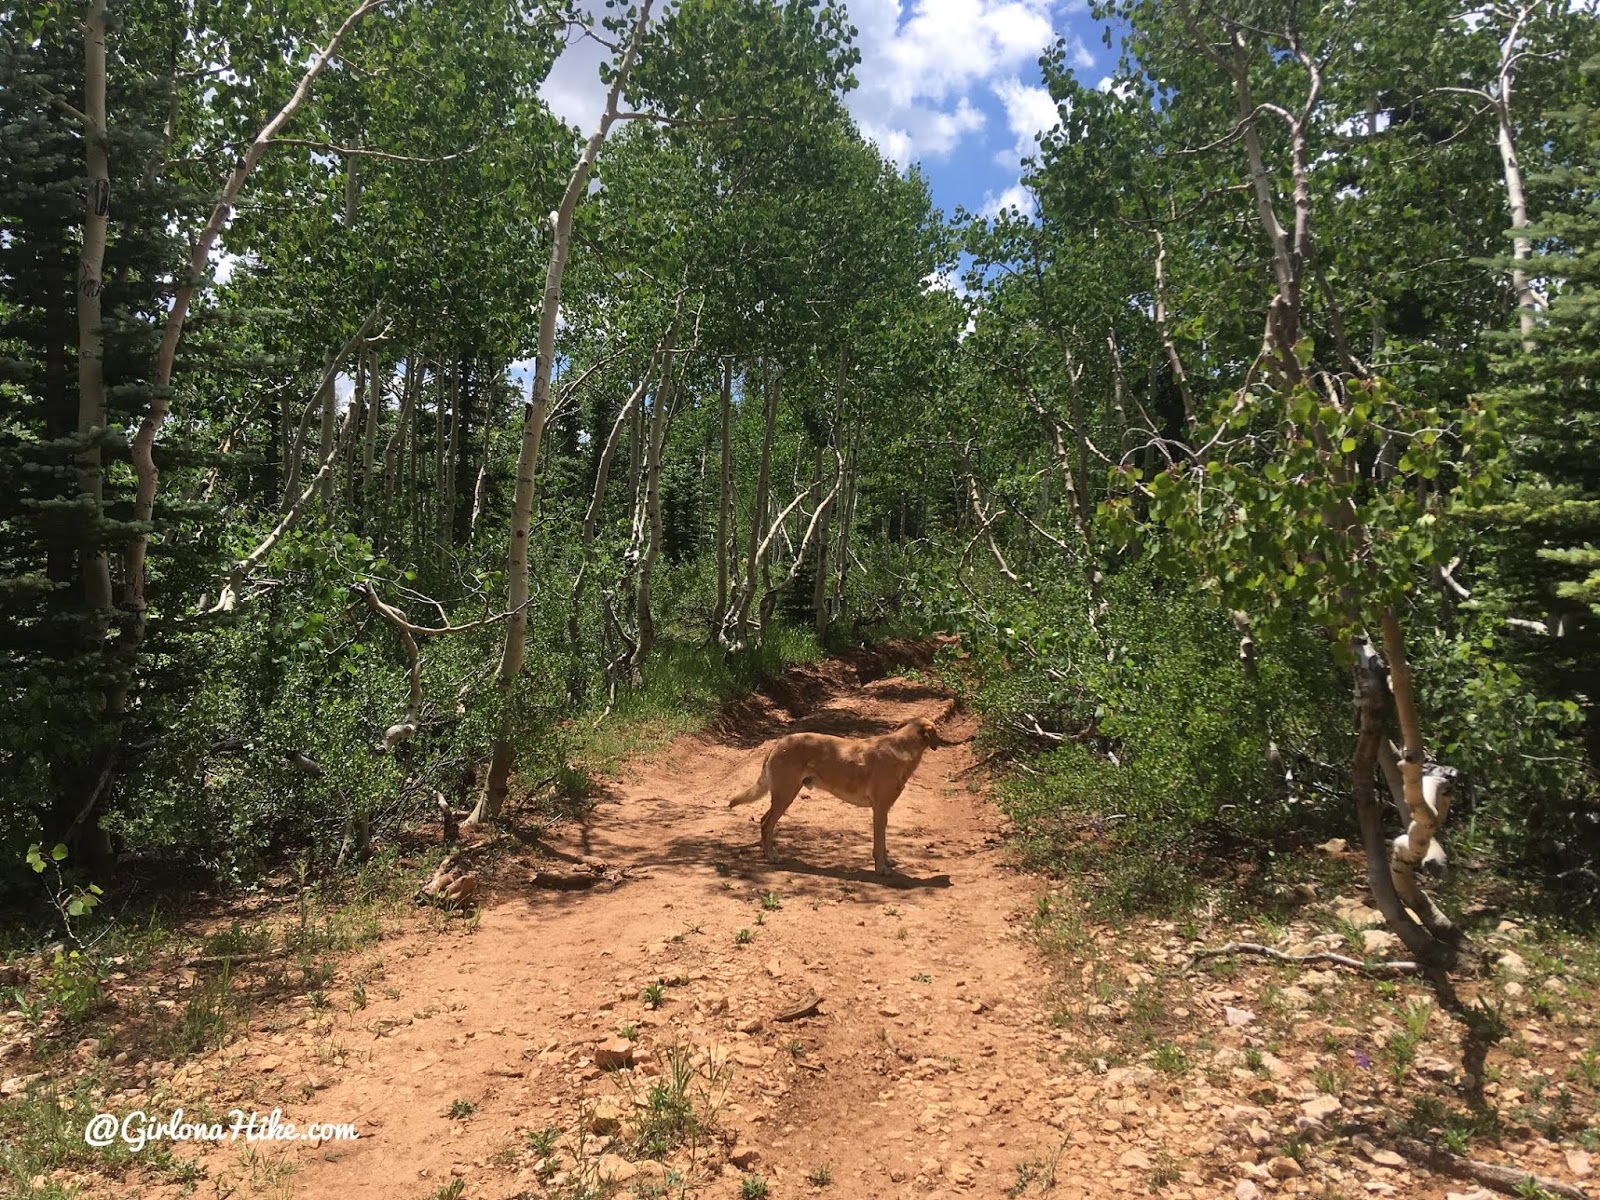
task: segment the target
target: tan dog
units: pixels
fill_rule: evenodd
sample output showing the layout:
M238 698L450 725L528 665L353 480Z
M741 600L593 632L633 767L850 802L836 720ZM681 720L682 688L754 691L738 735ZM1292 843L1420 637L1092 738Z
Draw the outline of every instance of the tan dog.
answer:
M729 801L730 808L753 802L770 793L771 803L760 824L763 857L771 862L776 825L802 788L814 785L851 804L872 809L874 865L878 874L890 875L893 865L886 853L887 816L928 748L942 743L933 721L921 717L912 719L890 733L875 738L851 739L804 731L779 738L768 751L759 779Z

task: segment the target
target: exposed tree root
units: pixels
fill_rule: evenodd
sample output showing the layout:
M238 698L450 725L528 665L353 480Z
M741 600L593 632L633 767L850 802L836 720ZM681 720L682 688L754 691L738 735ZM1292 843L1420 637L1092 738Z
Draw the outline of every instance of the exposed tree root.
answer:
M1302 955L1294 955L1255 943L1231 941L1219 947L1201 948L1193 953L1191 963L1197 962L1202 959L1237 954L1254 954L1280 961L1298 964L1326 963L1347 968L1361 973L1378 976L1416 975L1420 973L1420 967L1415 962L1365 962L1350 957L1329 952L1318 952Z
M1396 1148L1399 1153L1435 1171L1470 1180L1509 1195L1520 1196L1527 1194L1530 1182L1542 1193L1577 1200L1590 1200L1590 1194L1580 1187L1504 1166L1472 1160L1410 1138L1401 1138L1396 1141Z

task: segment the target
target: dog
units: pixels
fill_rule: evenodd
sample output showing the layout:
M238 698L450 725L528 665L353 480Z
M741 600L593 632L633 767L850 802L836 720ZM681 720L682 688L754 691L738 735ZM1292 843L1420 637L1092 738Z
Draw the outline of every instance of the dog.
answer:
M810 732L793 733L775 741L767 753L759 779L728 802L731 809L771 795L770 807L760 822L763 858L772 862L775 827L803 787L816 786L853 805L872 808L874 866L878 875L890 875L894 866L886 852L886 832L889 813L928 748L943 744L934 722L918 716L889 733L873 738L851 739Z

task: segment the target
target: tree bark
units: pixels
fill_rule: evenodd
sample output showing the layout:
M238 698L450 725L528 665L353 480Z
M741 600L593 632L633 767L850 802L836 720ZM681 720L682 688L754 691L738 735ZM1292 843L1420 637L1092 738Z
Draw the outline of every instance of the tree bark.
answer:
M457 488L456 469L460 443L461 409L461 384L462 368L460 356L456 355L452 361L449 408L448 437L442 439L444 458L440 487L439 539L441 548L447 551L453 546Z
M366 424L367 391L365 374L367 358L364 346L356 357L350 405L353 419L352 430L353 435L348 442L348 455L345 465L343 492L347 503L355 509L362 456L361 438Z
M586 670L581 661L582 648L580 614L581 604L594 558L593 547L598 517L603 505L614 460L625 426L631 428L634 409L640 403L652 380L668 343L664 340L656 348L641 379L617 413L597 464L591 496L579 534L581 560L574 581L568 615L568 641L573 660L568 683L569 696L575 703L580 702L586 689Z
M763 437L749 533L749 556L746 565L746 577L739 591L734 619L734 644L741 648L747 644L750 611L755 595L765 543L762 539L769 499L771 450L775 427L779 389L778 381L771 377L768 367L762 364L762 387L764 407Z
M1086 412L1081 390L1082 366L1076 362L1065 334L1058 333L1058 340L1062 353L1068 380L1068 390L1073 428L1075 456L1072 462L1073 486L1078 527L1086 545L1090 544L1093 509L1089 486L1089 443Z
M408 427L412 419L420 369L414 358L409 356L402 363L401 393L395 428L386 443L383 457L385 478L384 497L384 509L379 518L380 539L388 543L396 499L399 495Z
M717 537L717 596L714 619L720 624L728 605L730 515L732 503L732 486L730 422L733 364L732 359L724 359L720 395L720 444L719 499Z
M1159 229L1153 233L1157 241L1158 252L1154 261L1154 319L1159 339L1170 367L1183 404L1187 429L1192 433L1198 428L1197 413L1190 384L1176 345L1171 336L1165 294L1165 266L1166 246L1164 237ZM1152 427L1150 433L1155 434L1162 432Z
M1410 916L1395 887L1390 865L1390 848L1382 830L1381 814L1375 798L1375 771L1383 738L1388 696L1381 661L1366 640L1358 640L1353 647L1357 660L1355 668L1358 736L1353 762L1353 794L1363 845L1369 886L1376 906L1404 945L1422 963L1445 966L1453 957L1449 948L1439 942Z
M676 333L676 320L671 331L660 384L654 397L646 456L644 487L645 540L639 558L635 597L638 638L630 662L636 683L642 679L643 666L654 646L656 630L652 608L653 569L661 548L663 537L660 488L661 462L667 428L674 399L674 374L671 352Z
M375 483L375 463L376 441L383 405L383 393L377 356L369 351L367 355L367 378L369 386L369 396L366 404L361 457L361 513L364 525L371 521Z
M1497 74L1497 93L1491 100L1496 116L1496 139L1501 158L1513 231L1513 265L1511 279L1517 302L1519 325L1525 353L1533 353L1532 333L1539 305L1528 276L1527 266L1532 254L1531 240L1527 233L1529 218L1522 174L1516 151L1510 104L1515 81L1515 60L1521 31L1532 11L1532 4L1524 3L1518 7L1517 14L1501 46L1501 58Z
M820 514L814 570L812 602L814 631L820 642L825 637L830 617L828 601L829 583L829 531L834 509L834 496L830 495L823 504ZM831 439L836 451L840 432L849 367L849 351L847 347L841 348L835 386L835 421ZM816 471L820 486L824 448L819 444L816 459Z
M87 180L82 247L76 288L79 342L78 351L79 388L77 430L81 443L78 456L78 486L89 513L80 552L83 610L86 616L85 643L98 651L113 608L109 555L102 542L103 488L102 440L107 423L101 293L110 204L106 91L106 0L90 0L84 27L85 75L84 136Z
M860 420L856 421L847 458L844 495L839 507L838 568L833 609L835 616L844 613L846 606L846 592L849 564L849 543L857 496L859 455L862 434Z
M502 717L483 791L469 821L476 824L499 816L509 791L509 777L515 761L515 718L511 689L522 668L525 650L529 591L528 549L537 461L546 417L562 279L570 248L575 210L601 148L618 116L620 99L646 31L653 0L642 0L632 36L612 75L605 110L578 161L557 210L551 216L553 242L541 309L534 377L523 419L507 557L509 619L496 683L501 693Z
M1390 683L1403 739L1398 764L1402 787L1402 797L1408 820L1407 829L1391 844L1390 865L1396 892L1434 937L1449 941L1459 939L1459 932L1416 881L1416 868L1425 862L1444 863L1444 854L1434 838L1447 819L1453 796L1455 772L1447 767L1426 768L1420 721L1415 702L1411 671L1398 616L1392 607L1385 609L1382 619L1385 653L1390 670Z
M104 655L113 602L109 555L104 544L104 480L102 444L107 422L101 299L110 202L106 89L106 6L104 0L90 0L84 20L84 144L86 183L81 252L75 284L78 334L77 488L84 505L82 530L76 548L80 583L78 646L95 660ZM90 747L84 763L52 765L59 781L52 808L52 837L66 830L63 840L76 845L80 831L86 831L92 868L102 870L110 857L109 839L97 824L87 824L114 773L120 727L125 707L126 684L118 670L105 692L106 709L87 718Z

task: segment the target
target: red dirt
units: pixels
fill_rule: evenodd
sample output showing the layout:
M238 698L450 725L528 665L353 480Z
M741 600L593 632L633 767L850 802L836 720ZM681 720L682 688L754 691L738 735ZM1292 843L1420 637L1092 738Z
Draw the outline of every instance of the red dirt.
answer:
M800 669L649 761L630 763L585 820L556 828L545 847L558 860L603 859L609 881L580 892L537 888L528 855L498 862L476 918L417 924L352 957L325 989L331 1008L264 1007L228 1048L180 1067L161 1092L196 1118L219 1121L234 1106L297 1122L353 1122L358 1141L179 1147L180 1158L199 1158L205 1195L353 1200L739 1196L747 1175L763 1176L772 1197L1036 1196L1083 1200L1123 1194L1213 1200L1265 1193L1447 1196L1466 1187L1332 1148L1300 1177L1267 1145L1319 1096L1308 1073L1346 1054L1317 1040L1353 1034L1307 1018L1262 1072L1239 1065L1242 1050L1264 1042L1233 1023L1226 1006L1271 998L1197 977L1163 999L1183 1045L1212 1066L1186 1075L1098 1062L1108 1010L1090 983L1101 967L1120 972L1131 990L1188 955L1170 922L1138 930L1138 952L1113 930L1098 931L1076 995L1055 995L1075 1016L1058 1029L1050 972L1025 932L1040 890L1062 891L1012 870L1001 848L1000 817L977 787L967 744L930 750L890 818L889 842L902 874L882 880L871 873L870 815L821 793L801 796L778 830L778 864L758 858L760 804L730 812L725 801L755 776L766 741L797 728L869 736L919 715L942 718L947 737L965 733L944 692L887 673L889 660L868 656ZM640 1104L679 1047L695 1066L692 1092L714 1131L651 1160L639 1144ZM635 1068L602 1072L596 1052L629 1026L635 1039ZM86 1196L127 1194L131 1178L79 1177ZM553 1127L562 1149L547 1162L529 1136ZM783 1024L774 1019L816 994L817 1013ZM195 1193L165 1180L136 1190L165 1197ZM609 1191L583 1190L599 1170L621 1177ZM1321 994L1338 995L1343 981L1306 976ZM1545 1170L1560 1166L1553 1146L1532 1154ZM1382 1115L1346 1095L1361 1122ZM653 1009L642 993L659 981L662 1001ZM126 1112L136 1093L121 1092L109 1104ZM354 1004L357 977L365 979L365 1007ZM683 1184L660 1190L669 1167Z
M594 1075L594 1044L634 1024L642 1052L680 1044L727 1063L731 1076L718 1121L778 1197L811 1190L806 1175L828 1167L831 1197L873 1197L955 1186L997 1196L1017 1180L1017 1164L1053 1156L1064 1134L1043 1121L1045 1098L1068 1087L1043 1060L1054 1039L1041 993L1047 974L1014 925L1033 899L1029 883L1003 866L994 809L952 777L972 763L966 744L930 750L892 814L889 846L901 876L882 880L871 873L870 815L817 792L798 800L778 830L779 864L759 861L757 824L764 805L732 813L725 802L758 769L763 739L800 727L850 736L875 735L915 715L942 716L951 708L946 695L902 678L881 678L828 699L798 723L766 703L747 704L712 729L626 771L586 820L558 831L552 848L633 870L616 889L557 894L500 879L475 931L409 934L382 942L383 973L362 1010L338 1015L331 1041L344 1055L324 1063L329 1040L298 1029L240 1040L221 1054L229 1077L260 1076L251 1101L295 1121L354 1121L359 1141L285 1148L297 1168L281 1182L290 1195L363 1200L425 1194L459 1174L469 1198L544 1194L531 1154L494 1156L542 1127L577 1128L581 1104L643 1090L651 1079L641 1071ZM687 1174L691 1195L737 1195L740 1172L703 1146L691 1172L686 1149L668 1157ZM797 708L841 684L837 666L778 693ZM811 992L823 997L818 1015L780 1025L771 1019ZM641 990L659 978L683 979L652 1012ZM208 1151L208 1171L245 1174L230 1149ZM458 1097L477 1106L466 1120L446 1116ZM759 900L771 891L783 907L765 912Z

